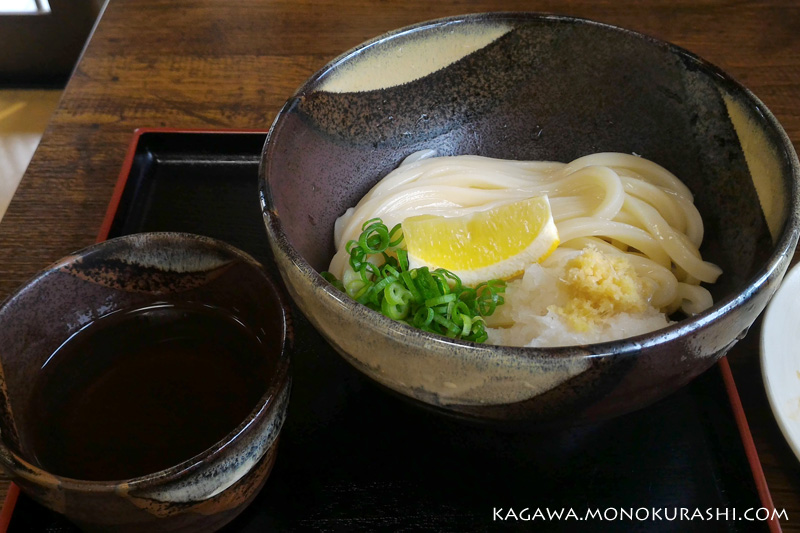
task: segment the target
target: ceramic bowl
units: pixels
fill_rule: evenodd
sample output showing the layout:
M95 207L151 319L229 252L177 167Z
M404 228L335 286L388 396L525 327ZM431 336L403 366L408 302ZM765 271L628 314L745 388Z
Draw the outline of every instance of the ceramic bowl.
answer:
M683 49L631 31L582 19L524 13L489 13L431 21L385 34L340 56L311 77L287 102L274 122L263 153L260 191L266 230L283 277L294 300L340 355L369 378L416 403L459 418L508 425L564 423L608 417L641 408L679 388L708 368L742 338L781 282L798 239L798 159L788 138L771 112L749 91L719 69ZM441 155L474 154L505 159L570 161L587 154L609 151L637 154L660 164L684 179L705 222L704 258L722 267L724 274L710 289L716 305L706 311L649 334L613 342L548 349L480 345L438 337L395 322L361 306L329 285L320 275L333 256L333 222L409 154L430 147Z
M278 438L287 408L290 385L289 352L292 336L286 299L254 259L225 243L196 235L173 233L144 233L114 239L83 249L53 264L4 302L0 310L0 394L0 463L23 491L43 505L63 514L84 530L126 532L215 531L234 518L255 496L265 482L276 459ZM150 306L155 304L200 305L229 313L261 340L260 357L270 357L269 370L263 374L263 395L249 414L224 438L206 450L171 467L136 478L112 481L88 481L59 476L41 468L30 448L31 423L29 409L32 386L45 362L64 342L86 326L113 313ZM273 333L270 339L261 339L265 332Z

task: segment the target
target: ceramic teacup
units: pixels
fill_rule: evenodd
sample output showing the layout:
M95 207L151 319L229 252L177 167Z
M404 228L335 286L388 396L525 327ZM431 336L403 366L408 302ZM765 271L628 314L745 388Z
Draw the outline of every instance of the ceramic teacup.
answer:
M0 310L0 463L24 492L43 505L60 513L85 530L125 532L215 531L241 512L264 484L276 459L278 438L286 412L290 389L289 356L292 334L286 297L253 258L229 245L206 237L175 233L149 233L117 238L86 248L54 263L5 301ZM64 346L122 314L152 309L201 309L203 313L221 313L233 320L231 324L254 339L252 358L260 365L248 378L259 387L252 404L222 437L201 450L152 472L142 472L126 479L102 479L103 475L84 478L68 456L63 463L78 470L67 475L42 462L49 446L67 448L69 443L52 441L43 444L35 407L42 402L37 393L42 374L54 364ZM227 405L239 384L227 383L227 389L209 391L214 396L198 400L198 406ZM133 405L152 410L152 398L134 397ZM192 413L203 424L215 422L213 412ZM133 336L115 346L112 356L137 340ZM150 378L157 381L166 367L155 365ZM80 364L91 365L94 352L76 355L87 359ZM184 386L174 386L172 398L180 398ZM187 373L194 372L191 362L184 364ZM109 444L107 454L119 452ZM64 391L67 396L85 391ZM118 395L135 394L120 389ZM131 449L148 454L134 444ZM109 368L120 363L115 358Z

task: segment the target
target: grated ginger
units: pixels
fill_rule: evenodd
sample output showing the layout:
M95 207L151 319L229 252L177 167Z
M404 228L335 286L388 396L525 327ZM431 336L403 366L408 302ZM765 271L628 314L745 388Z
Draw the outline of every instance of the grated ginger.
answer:
M630 262L623 256L607 255L592 247L587 247L578 255L567 262L564 277L560 280L570 299L565 306L550 306L550 310L562 316L572 329L579 332L587 332L601 320L622 313L639 313L647 310L654 288L644 279L638 276Z

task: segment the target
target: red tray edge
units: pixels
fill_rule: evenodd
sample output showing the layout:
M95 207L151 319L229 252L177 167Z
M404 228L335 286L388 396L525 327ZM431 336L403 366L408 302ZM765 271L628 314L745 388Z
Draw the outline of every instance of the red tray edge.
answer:
M12 482L10 485L0 513L0 530L4 533L6 532L11 520L19 494L19 489L17 485Z
M189 130L174 128L137 128L134 132L125 157L103 221L99 230L96 242L106 240L112 224L134 160L136 149L143 134L152 133L206 134L211 133L220 134L245 134L249 133L266 134L269 130L245 129L224 129L220 130L210 129L193 129Z
M758 454L734 380L726 355L718 361L724 384L740 435L762 505L770 511L768 525L772 533L781 533L782 529L776 516L774 504L766 481Z

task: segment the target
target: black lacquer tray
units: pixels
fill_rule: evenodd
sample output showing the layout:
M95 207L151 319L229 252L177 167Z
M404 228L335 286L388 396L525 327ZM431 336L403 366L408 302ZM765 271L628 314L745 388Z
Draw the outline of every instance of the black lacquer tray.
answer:
M735 419L742 413L733 408L718 364L690 385L645 410L602 423L538 434L514 434L467 426L425 413L377 388L342 361L295 308L294 388L274 471L254 503L224 532L298 531L651 531L770 531L769 523L741 520L745 510L765 506L745 450L753 445L748 433L741 435ZM138 131L100 238L146 231L186 231L222 239L254 255L279 280L263 226L257 192L257 168L266 133ZM8 532L65 532L78 531L65 520L20 494ZM693 520L679 518L683 508ZM561 511L562 519L547 518Z

